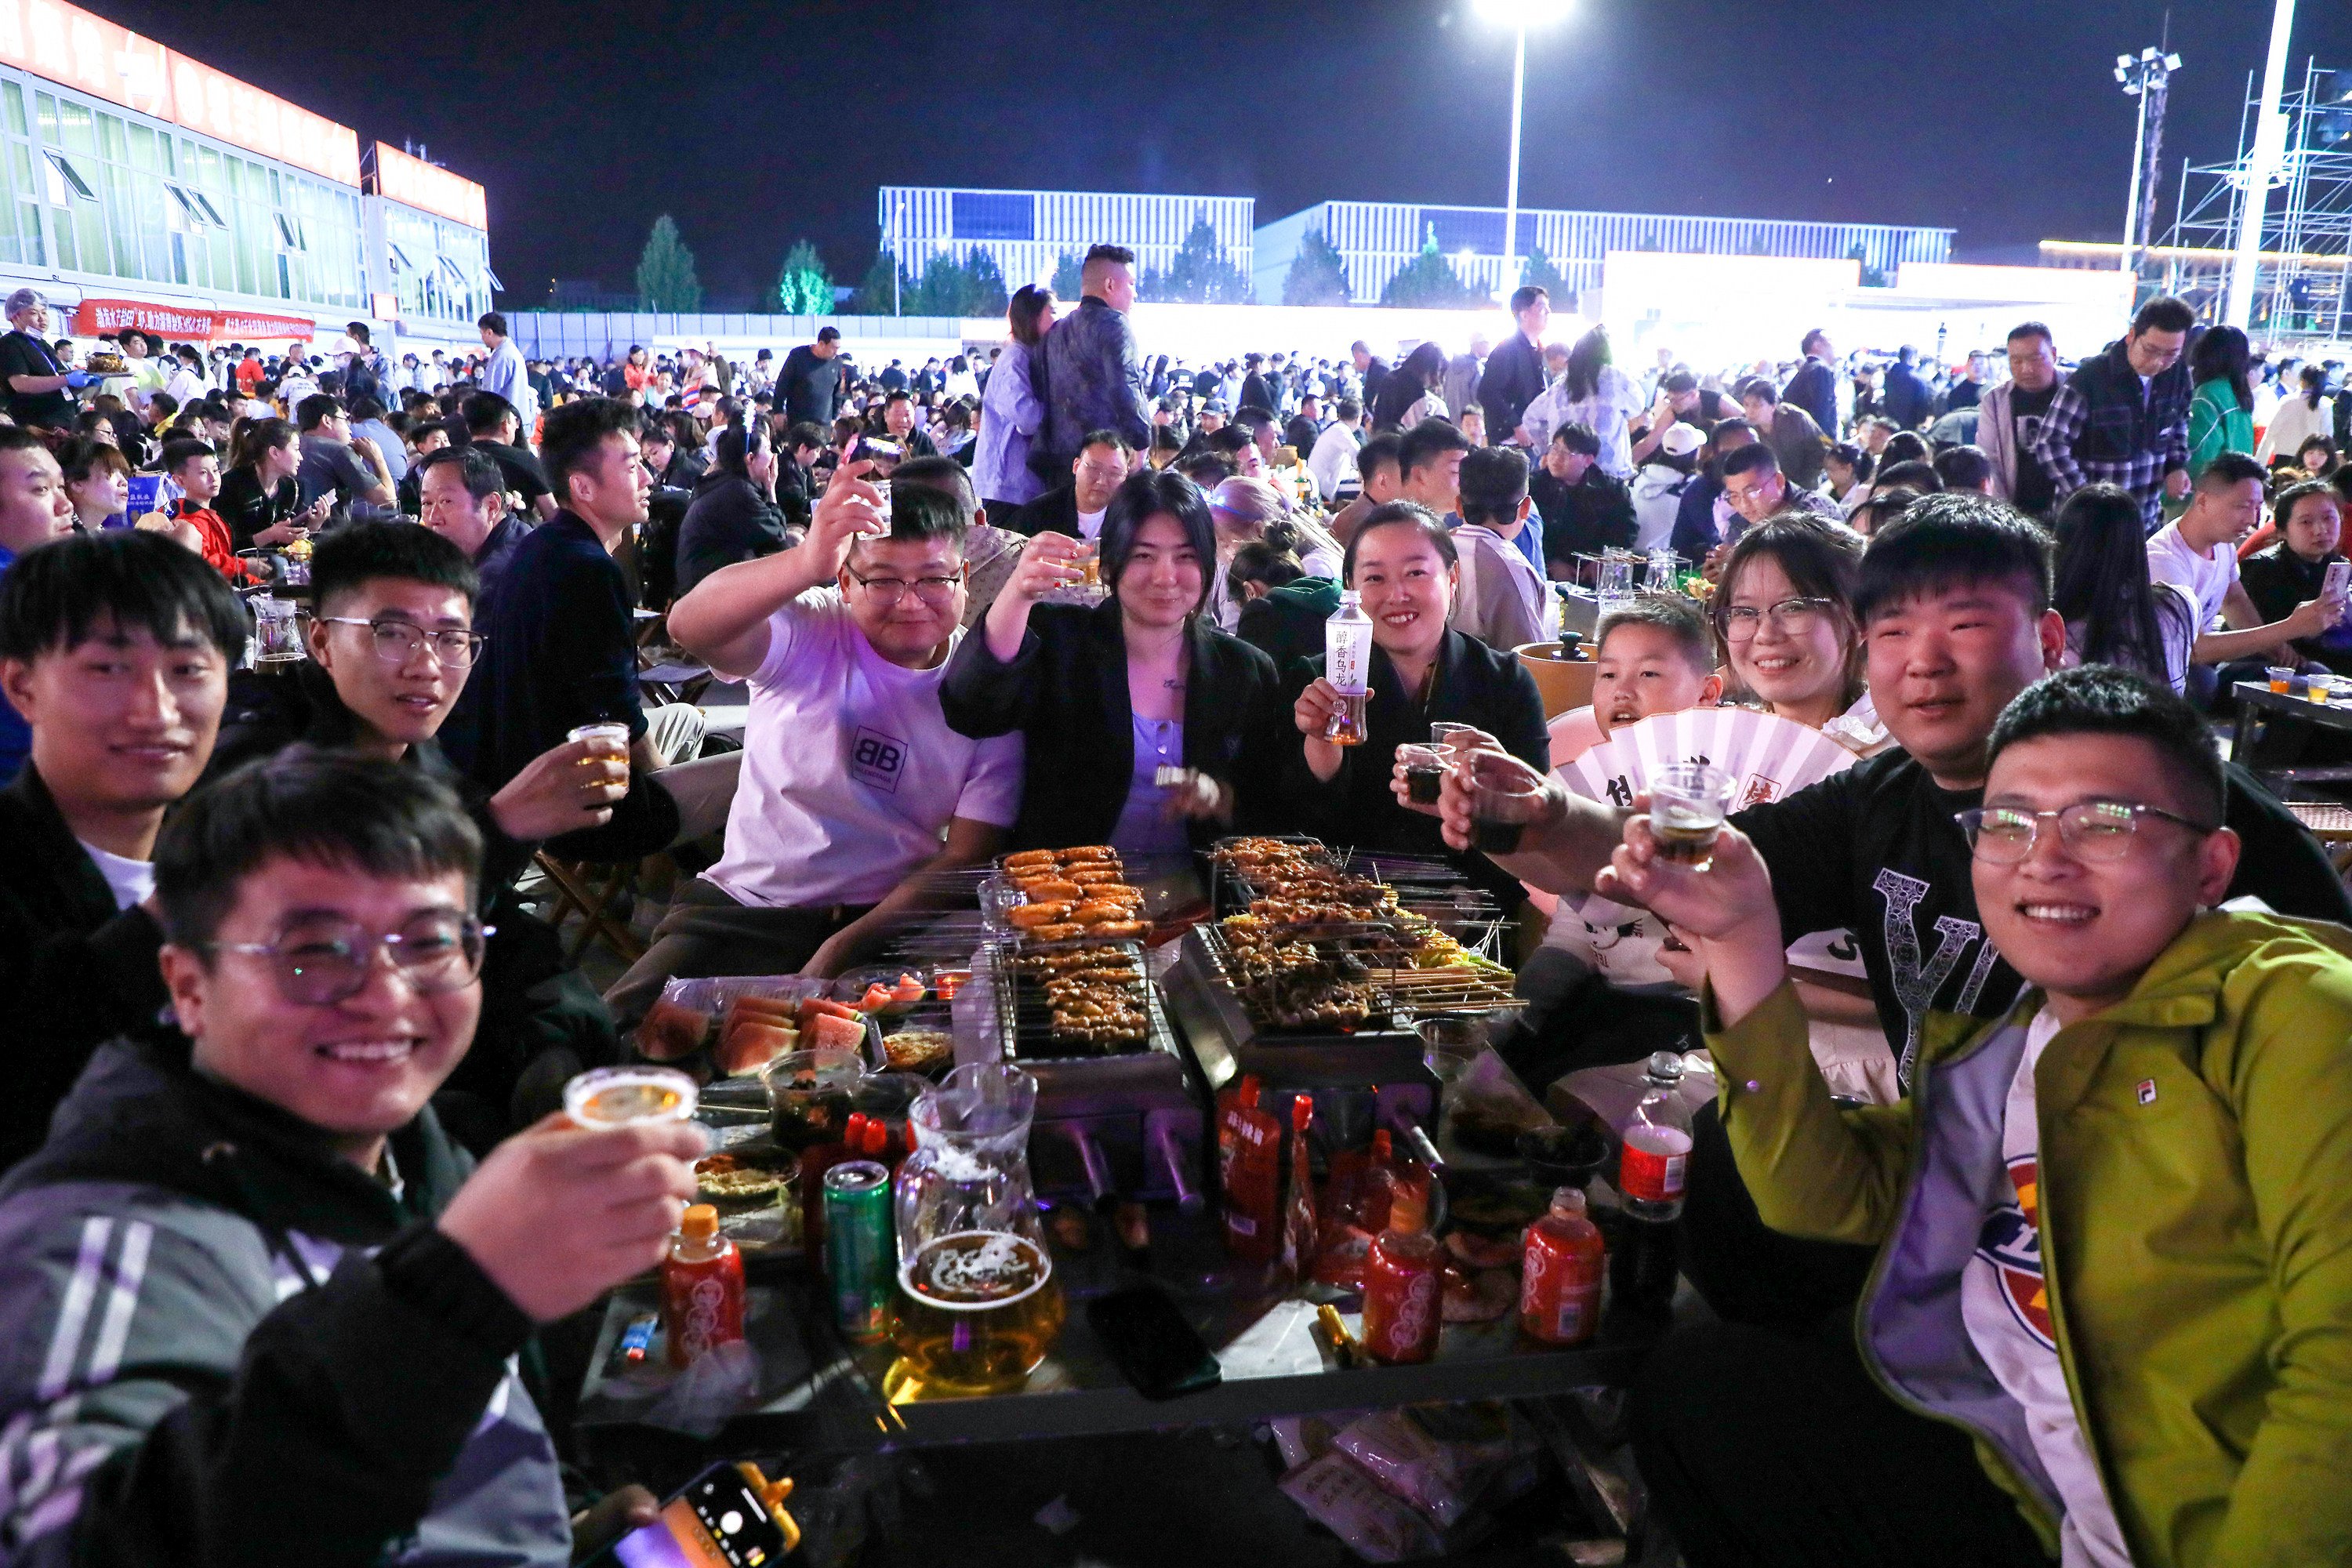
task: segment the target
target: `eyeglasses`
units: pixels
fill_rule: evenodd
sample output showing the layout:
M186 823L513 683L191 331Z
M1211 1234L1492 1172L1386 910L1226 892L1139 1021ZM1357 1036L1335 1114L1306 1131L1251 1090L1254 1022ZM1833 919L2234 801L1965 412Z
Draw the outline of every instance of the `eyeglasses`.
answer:
M448 627L428 632L412 623L392 619L369 621L352 617L319 617L322 624L361 626L371 629L375 656L389 663L404 663L428 644L439 664L448 668L467 668L475 660L482 646L488 640L487 634Z
M910 585L908 580L894 577L866 577L850 569L847 574L872 595L877 605L886 607L899 603ZM934 606L941 606L950 602L963 580L960 574L952 576L929 576L914 579L911 585L922 602Z
M1978 858L1995 864L2020 864L2033 851L2042 820L2055 820L2063 848L2086 862L2113 862L2126 857L2143 817L2154 816L2176 823L2201 836L2218 828L2146 804L2088 800L2056 811L2033 812L2010 807L1974 808L1958 813L1955 817Z
M1828 599L1793 596L1768 606L1729 605L1724 611L1726 640L1742 642L1753 639L1767 615L1777 632L1800 636L1810 633L1832 603Z
M209 950L272 958L281 995L290 1004L331 1006L362 991L381 952L389 956L395 972L419 994L445 994L463 989L479 976L487 938L496 931L470 914L439 913L416 917L396 932L377 934L353 921L331 918L302 921L271 943L209 943Z

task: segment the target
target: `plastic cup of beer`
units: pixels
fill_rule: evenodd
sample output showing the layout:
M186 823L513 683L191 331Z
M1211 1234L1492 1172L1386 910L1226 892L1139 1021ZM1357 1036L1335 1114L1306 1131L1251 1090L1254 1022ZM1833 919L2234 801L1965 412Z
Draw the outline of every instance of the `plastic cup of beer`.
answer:
M2286 694L2290 692L2296 671L2291 667L2268 667L2267 671L2269 689L2273 694Z
M693 1078L677 1069L647 1066L598 1068L577 1076L567 1083L564 1095L565 1113L582 1128L614 1128L635 1124L685 1121L692 1117L698 1105L698 1089Z
M2315 704L2326 705L2335 698L2335 686L2332 678L2313 675L2305 679L2305 693L2308 700Z
M1081 570L1083 585L1089 588L1100 587L1100 546L1093 542L1082 542L1071 562Z
M1670 765L1653 775L1648 784L1651 797L1650 826L1661 858L1701 871L1711 867L1713 848L1727 815L1736 781L1726 770L1702 763L1682 763Z
M629 761L630 735L629 725L617 721L602 721L577 727L568 732L567 741L573 742L587 742L591 753L578 760L577 766L589 767L606 761L619 762L625 770Z
M1396 747L1396 759L1404 770L1408 799L1414 804L1433 805L1438 802L1444 774L1452 764L1454 754L1453 746L1437 744L1425 745L1407 743Z
M1485 855L1513 854L1519 849L1525 826L1538 816L1547 795L1541 779L1529 780L1515 760L1500 752L1471 752L1461 764L1466 771L1471 792L1475 849Z

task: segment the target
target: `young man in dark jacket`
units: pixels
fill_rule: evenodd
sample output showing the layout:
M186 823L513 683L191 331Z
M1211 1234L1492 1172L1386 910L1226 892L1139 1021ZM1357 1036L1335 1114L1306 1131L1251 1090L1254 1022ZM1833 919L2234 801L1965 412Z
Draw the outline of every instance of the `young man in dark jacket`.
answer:
M109 1044L77 1086L44 1149L0 1186L0 1331L23 1351L0 1370L0 1417L43 1462L12 1474L1 1523L12 1563L135 1565L168 1561L337 1565L484 1563L562 1568L574 1548L553 1445L514 1363L532 1332L658 1261L694 1186L701 1131L681 1123L583 1130L554 1118L503 1144L472 1173L425 1103L467 1050L477 1017L483 932L472 912L479 839L453 795L413 770L346 754L297 753L257 764L190 799L156 847L163 973L185 1043Z
M1547 383L1542 356L1543 340L1551 314L1548 290L1538 285L1526 285L1514 292L1510 304L1519 330L1495 349L1488 357L1479 383L1478 398L1486 413L1488 440L1497 445L1513 441L1528 405L1543 393ZM1367 386L1366 405L1370 407L1370 389Z
M1636 542L1637 525L1629 488L1599 468L1599 435L1588 425L1572 421L1558 428L1529 480L1528 492L1540 514L1547 564L1557 577L1569 577L1574 555L1594 555L1608 548L1630 549Z
M227 697L228 673L246 648L246 614L231 590L200 557L157 533L126 531L68 538L28 554L0 579L0 689L31 724L32 752L25 769L0 796L0 1047L16 1077L0 1120L0 1168L15 1163L40 1144L53 1112L102 1040L153 1024L165 999L154 960L162 935L152 912L152 849L166 810L195 785L210 757Z
M1834 437L1841 427L1837 409L1837 377L1830 363L1835 352L1824 331L1817 328L1807 332L1800 347L1806 358L1780 392L1780 400L1807 413L1822 431Z
M1134 332L1127 316L1134 301L1133 253L1118 246L1097 245L1088 251L1082 269L1083 295L1076 309L1057 320L1044 340L1042 358L1048 418L1036 447L1038 454L1066 462L1075 459L1087 433L1107 427L1119 432L1132 449L1141 450L1150 439L1150 424L1142 401L1142 371Z

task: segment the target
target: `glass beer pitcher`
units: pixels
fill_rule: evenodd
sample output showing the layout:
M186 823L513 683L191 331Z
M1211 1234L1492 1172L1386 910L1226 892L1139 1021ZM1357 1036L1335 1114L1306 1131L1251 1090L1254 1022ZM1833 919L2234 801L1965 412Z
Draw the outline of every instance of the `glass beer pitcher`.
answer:
M974 1394L1016 1391L1045 1357L1061 1330L1065 1309L1035 1203L1026 1152L1038 1088L1033 1077L1006 1063L974 1064L960 1067L911 1107L908 1123L917 1147L898 1170L894 1194L899 1288L893 1342L898 1354L885 1385L891 1398L912 1398L927 1393Z

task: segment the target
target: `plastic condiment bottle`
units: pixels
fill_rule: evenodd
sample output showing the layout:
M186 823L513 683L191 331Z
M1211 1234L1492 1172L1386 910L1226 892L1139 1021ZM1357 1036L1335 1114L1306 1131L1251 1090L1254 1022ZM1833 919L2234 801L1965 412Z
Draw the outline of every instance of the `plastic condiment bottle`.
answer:
M1226 1126L1220 1129L1221 1163L1223 1173L1225 1237L1228 1251L1240 1261L1260 1265L1274 1260L1279 1249L1281 1190L1279 1181L1282 1143L1280 1121L1258 1105L1258 1086L1255 1079L1245 1079L1227 1113ZM1226 1153L1226 1131L1232 1137L1230 1156Z
M710 1205L688 1205L661 1269L661 1316L671 1365L683 1368L718 1346L743 1339L745 1284L741 1258L733 1243L719 1232L718 1211Z
M1530 1338L1548 1345L1571 1345L1591 1338L1600 1320L1606 1257L1603 1237L1587 1216L1585 1193L1565 1185L1555 1192L1549 1213L1529 1226L1525 1243L1519 1315L1521 1330Z
M1282 1215L1281 1257L1283 1270L1291 1278L1303 1280L1310 1276L1316 1258L1318 1231L1310 1155L1307 1138L1313 1117L1313 1100L1303 1093L1292 1101L1292 1129L1289 1143L1289 1173Z
M1411 1186L1400 1186L1393 1194L1388 1228L1374 1240L1367 1259L1360 1337L1367 1353L1382 1363L1415 1363L1429 1361L1435 1352L1442 1326L1441 1271L1444 1252L1440 1243L1426 1231L1425 1196Z

